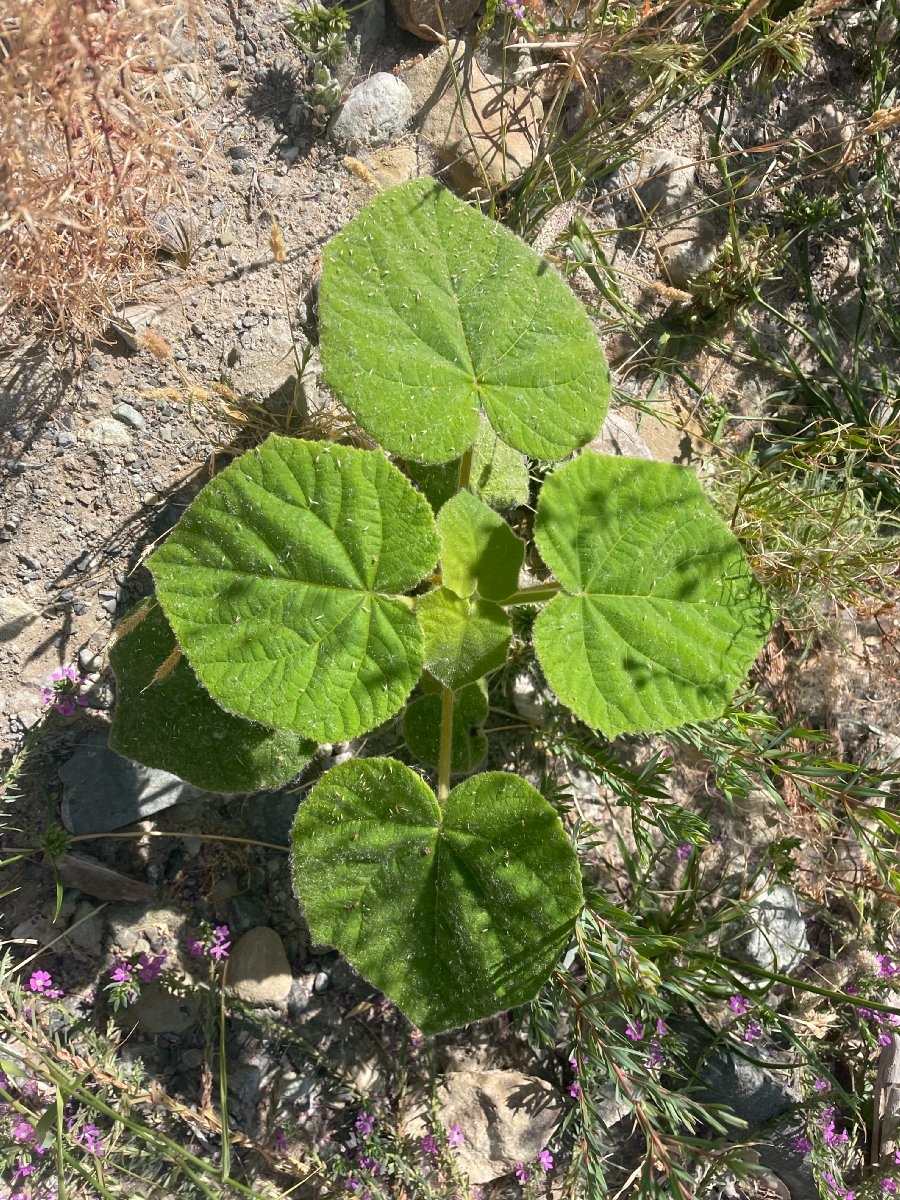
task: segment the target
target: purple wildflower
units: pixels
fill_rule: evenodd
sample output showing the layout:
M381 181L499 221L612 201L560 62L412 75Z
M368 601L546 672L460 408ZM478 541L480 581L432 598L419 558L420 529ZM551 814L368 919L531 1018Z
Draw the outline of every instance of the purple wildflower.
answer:
M684 861L689 858L694 848L691 844L687 843L678 846L676 850L676 854L678 861Z
M538 1162L541 1168L544 1172L548 1172L553 1168L554 1162L553 1156L548 1148L545 1148L540 1151Z
M823 1093L828 1090L829 1085L825 1079L818 1078L813 1081L813 1086L817 1092Z
M35 1132L33 1126L28 1122L24 1120L20 1120L11 1130L11 1135L16 1142L23 1143L28 1143L34 1140L35 1136Z
M20 1177L25 1178L31 1175L35 1169L34 1165L18 1157L16 1168L13 1174L13 1180Z
M449 1145L455 1149L460 1147L465 1139L465 1135L459 1124L453 1125L448 1134L448 1139Z
M798 1154L804 1155L810 1152L812 1148L812 1142L806 1137L801 1135L794 1138L792 1144L793 1151Z
M823 1139L827 1145L834 1146L848 1142L848 1134L845 1128L839 1134L836 1130L834 1118L834 1107L829 1107L824 1109L818 1120L818 1122L823 1131Z
M762 1035L762 1029L759 1023L754 1020L749 1020L742 1035L744 1042L749 1044L754 1042Z
M368 1136L373 1132L374 1126L374 1120L364 1109L358 1115L354 1124L356 1130L364 1136Z
M627 1023L625 1029L625 1035L632 1041L637 1042L643 1039L644 1033L644 1023L638 1019Z
M78 694L86 681L71 665L54 671L51 676L51 685L40 687L40 697L43 703L52 707L62 715L68 717L74 715L77 706L85 706L89 702Z
M113 982L118 983L127 983L131 981L132 975L132 965L122 960L117 960L110 969L110 977Z
M581 1095L581 1089L580 1085L576 1080L568 1086L568 1094L574 1099L578 1099Z
M32 973L28 986L33 993L43 993L45 989L52 986L52 977L47 971L39 970Z
M199 939L195 937L189 937L185 944L189 954L193 957L198 957L202 955L204 948L203 942Z
M897 1192L898 1188L897 1182L891 1177L887 1177L881 1181L881 1191L887 1194L894 1194Z
M82 1129L76 1140L82 1145L85 1150L99 1157L103 1155L104 1151L101 1134L100 1130L93 1124L86 1124Z
M878 977L884 979L893 979L898 973L898 968L893 959L886 955L879 954L875 956L879 966L879 970Z
M435 1138L433 1134L429 1133L424 1136L421 1140L422 1149L426 1154L435 1155L438 1153L438 1146Z
M517 20L522 21L525 17L525 10L521 0L504 0L507 9Z
M525 1164L519 1163L515 1169L515 1175L520 1184L525 1184L531 1179L531 1174Z
M748 998L741 995L733 995L729 997L729 1007L734 1014L738 1015L742 1015L749 1011L751 1003Z
M274 1143L276 1150L280 1153L286 1153L288 1149L288 1143L286 1135L283 1129L277 1128L274 1135Z
M159 955L150 957L145 953L141 953L138 962L138 976L142 982L152 982L157 981L168 956L165 950Z

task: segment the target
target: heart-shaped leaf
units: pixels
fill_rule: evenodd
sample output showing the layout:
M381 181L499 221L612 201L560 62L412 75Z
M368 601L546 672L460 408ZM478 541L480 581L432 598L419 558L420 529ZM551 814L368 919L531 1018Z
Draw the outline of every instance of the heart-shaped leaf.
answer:
M736 539L707 501L693 472L678 466L587 453L556 472L543 486L535 527L537 548L564 588L541 612L534 628L534 649L555 694L585 722L612 737L624 732L661 730L720 714L761 648L772 620L768 604Z
M446 588L438 588L417 600L416 611L424 637L424 656L426 669L446 687L457 689L500 667L506 661L511 633L509 618L497 604L479 599L463 599Z
M258 791L283 786L307 765L317 746L293 733L271 729L230 714L218 706L198 682L186 659L179 653L175 637L158 603L145 599L123 619L122 632L110 647L110 663L116 676L117 687L115 715L108 742L116 753L170 772L205 790L224 792Z
M230 465L202 490L166 543L148 560L160 601L192 668L215 701L242 716L322 742L347 739L375 727L399 710L422 672L422 637L413 611L400 594L415 586L435 565L438 547L432 514L427 502L381 453L274 436Z
M300 806L292 831L292 877L315 941L334 944L371 983L387 994L420 1029L431 1034L470 1022L534 998L567 945L583 900L578 862L556 813L534 788L518 777L492 771L470 778L452 790L442 811L429 787L409 767L389 759L352 760L329 771Z
M459 596L468 597L476 592L484 599L501 602L517 590L519 574L524 558L524 543L516 537L503 519L484 503L467 491L459 493L445 504L438 515L437 528L441 548L440 561L443 583Z
M488 714L487 686L481 680L464 687L454 694L451 754L451 774L465 774L471 772L482 763L487 753L488 741L481 728ZM437 768L439 759L442 702L439 684L436 692L428 692L409 703L404 716L404 736L410 750L422 763Z
M321 351L326 379L363 428L391 453L420 462L442 462L462 455L475 441L482 410L501 440L522 453L538 459L560 459L595 436L608 407L609 371L588 317L561 277L515 235L457 199L433 180L421 179L390 189L376 198L326 246L319 300Z

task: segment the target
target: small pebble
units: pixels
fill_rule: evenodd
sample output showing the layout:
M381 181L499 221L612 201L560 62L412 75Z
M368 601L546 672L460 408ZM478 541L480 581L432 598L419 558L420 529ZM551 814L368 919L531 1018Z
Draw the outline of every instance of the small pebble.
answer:
M231 146L228 150L228 153L231 158L236 160L253 158L253 151L251 147L241 144Z
M86 647L78 652L78 663L79 671L83 674L90 674L98 669L100 662L99 657L90 649Z
M105 611L111 615L115 614L118 606L116 601L113 597L112 599L103 600L100 605Z
M56 443L59 448L69 448L77 445L77 439L75 434L67 430L61 430L56 435Z
M236 160L231 163L231 173L234 175L244 175L247 171L247 163L242 160Z
M330 980L328 975L325 971L321 971L316 974L313 987L314 992L320 993L328 989L330 985Z

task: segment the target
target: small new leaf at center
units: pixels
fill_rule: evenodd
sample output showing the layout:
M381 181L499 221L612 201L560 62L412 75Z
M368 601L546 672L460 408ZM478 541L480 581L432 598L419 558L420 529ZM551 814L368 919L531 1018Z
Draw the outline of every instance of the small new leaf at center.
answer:
M509 619L499 605L486 600L461 598L447 588L440 588L417 600L416 611L424 639L425 668L447 688L457 689L500 667L506 661L511 633Z

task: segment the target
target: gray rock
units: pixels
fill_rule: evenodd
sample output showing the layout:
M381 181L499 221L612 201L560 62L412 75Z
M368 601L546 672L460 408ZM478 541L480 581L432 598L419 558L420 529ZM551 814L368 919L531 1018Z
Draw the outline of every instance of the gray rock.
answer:
M132 440L130 434L121 422L113 417L99 417L90 422L85 431L85 439L89 445L100 448L115 449L130 447Z
M634 426L617 412L610 410L598 435L588 444L587 449L600 455L621 456L649 459L653 457L649 448Z
M660 241L660 256L669 282L679 288L687 287L712 266L718 253L720 241L711 222L700 218L695 218L666 231Z
M77 443L77 438L74 432L67 430L61 430L56 435L56 442L57 446L64 449L74 447Z
M174 996L159 983L142 984L140 998L132 1005L120 1010L116 1018L118 1024L123 1027L136 1022L142 1031L150 1035L183 1033L197 1023L201 998L195 994L188 994L182 997Z
M413 96L413 126L421 141L430 146L441 160L447 163L456 187L463 193L477 188L498 190L518 180L533 162L538 149L543 109L541 102L528 89L506 86L500 78L485 73L463 41L458 41L449 45L454 67L448 62L448 49L441 47L405 72L404 78ZM457 83L462 100L461 105L457 95Z
M797 1104L799 1097L789 1089L780 1075L741 1058L726 1050L718 1050L704 1060L698 1070L698 1078L707 1100L727 1105L752 1131L784 1115Z
M101 657L94 652L90 647L84 647L79 651L77 660L79 671L86 675L98 670L102 661Z
M547 694L526 670L520 670L514 678L510 692L511 701L517 713L521 716L540 725L546 721L549 707Z
M259 926L244 933L231 950L226 977L228 990L248 1004L272 1007L286 1007L292 984L292 974L282 940L275 930L265 926Z
M456 1152L459 1169L475 1184L487 1183L508 1173L519 1163L534 1161L551 1139L563 1115L562 1103L554 1090L545 1080L508 1070L462 1071L449 1072L442 1081L438 1095L441 1120L447 1131L457 1124L465 1131L465 1139Z
M683 207L689 199L696 173L693 159L666 149L651 149L645 152L637 166L637 173L632 182L643 209L650 215L665 215Z
M764 970L788 973L798 965L809 949L806 927L795 893L785 885L776 885L760 895L756 900L751 916L752 924L733 946L735 956Z
M146 421L142 414L131 405L123 402L117 404L110 410L113 417L122 423L139 432L144 432L146 429Z
M436 10L435 0L391 0L391 6L395 20L398 25L426 41L437 42L442 29ZM470 21L479 8L481 0L439 0L443 27L449 31L459 29Z
M72 834L88 834L112 831L145 818L195 796L195 791L174 775L127 760L109 749L105 734L92 734L83 740L58 771L64 786L61 813L63 824Z
M339 146L349 148L356 146L374 146L384 144L400 134L409 120L412 107L411 93L405 82L391 74L380 71L356 86L332 117L328 127L329 136Z
M91 901L82 901L75 909L71 926L67 929L66 938L88 954L98 954L102 947L102 940L104 925L102 910Z
M12 640L18 636L39 616L38 612L25 602L16 596L0 590L0 642Z

